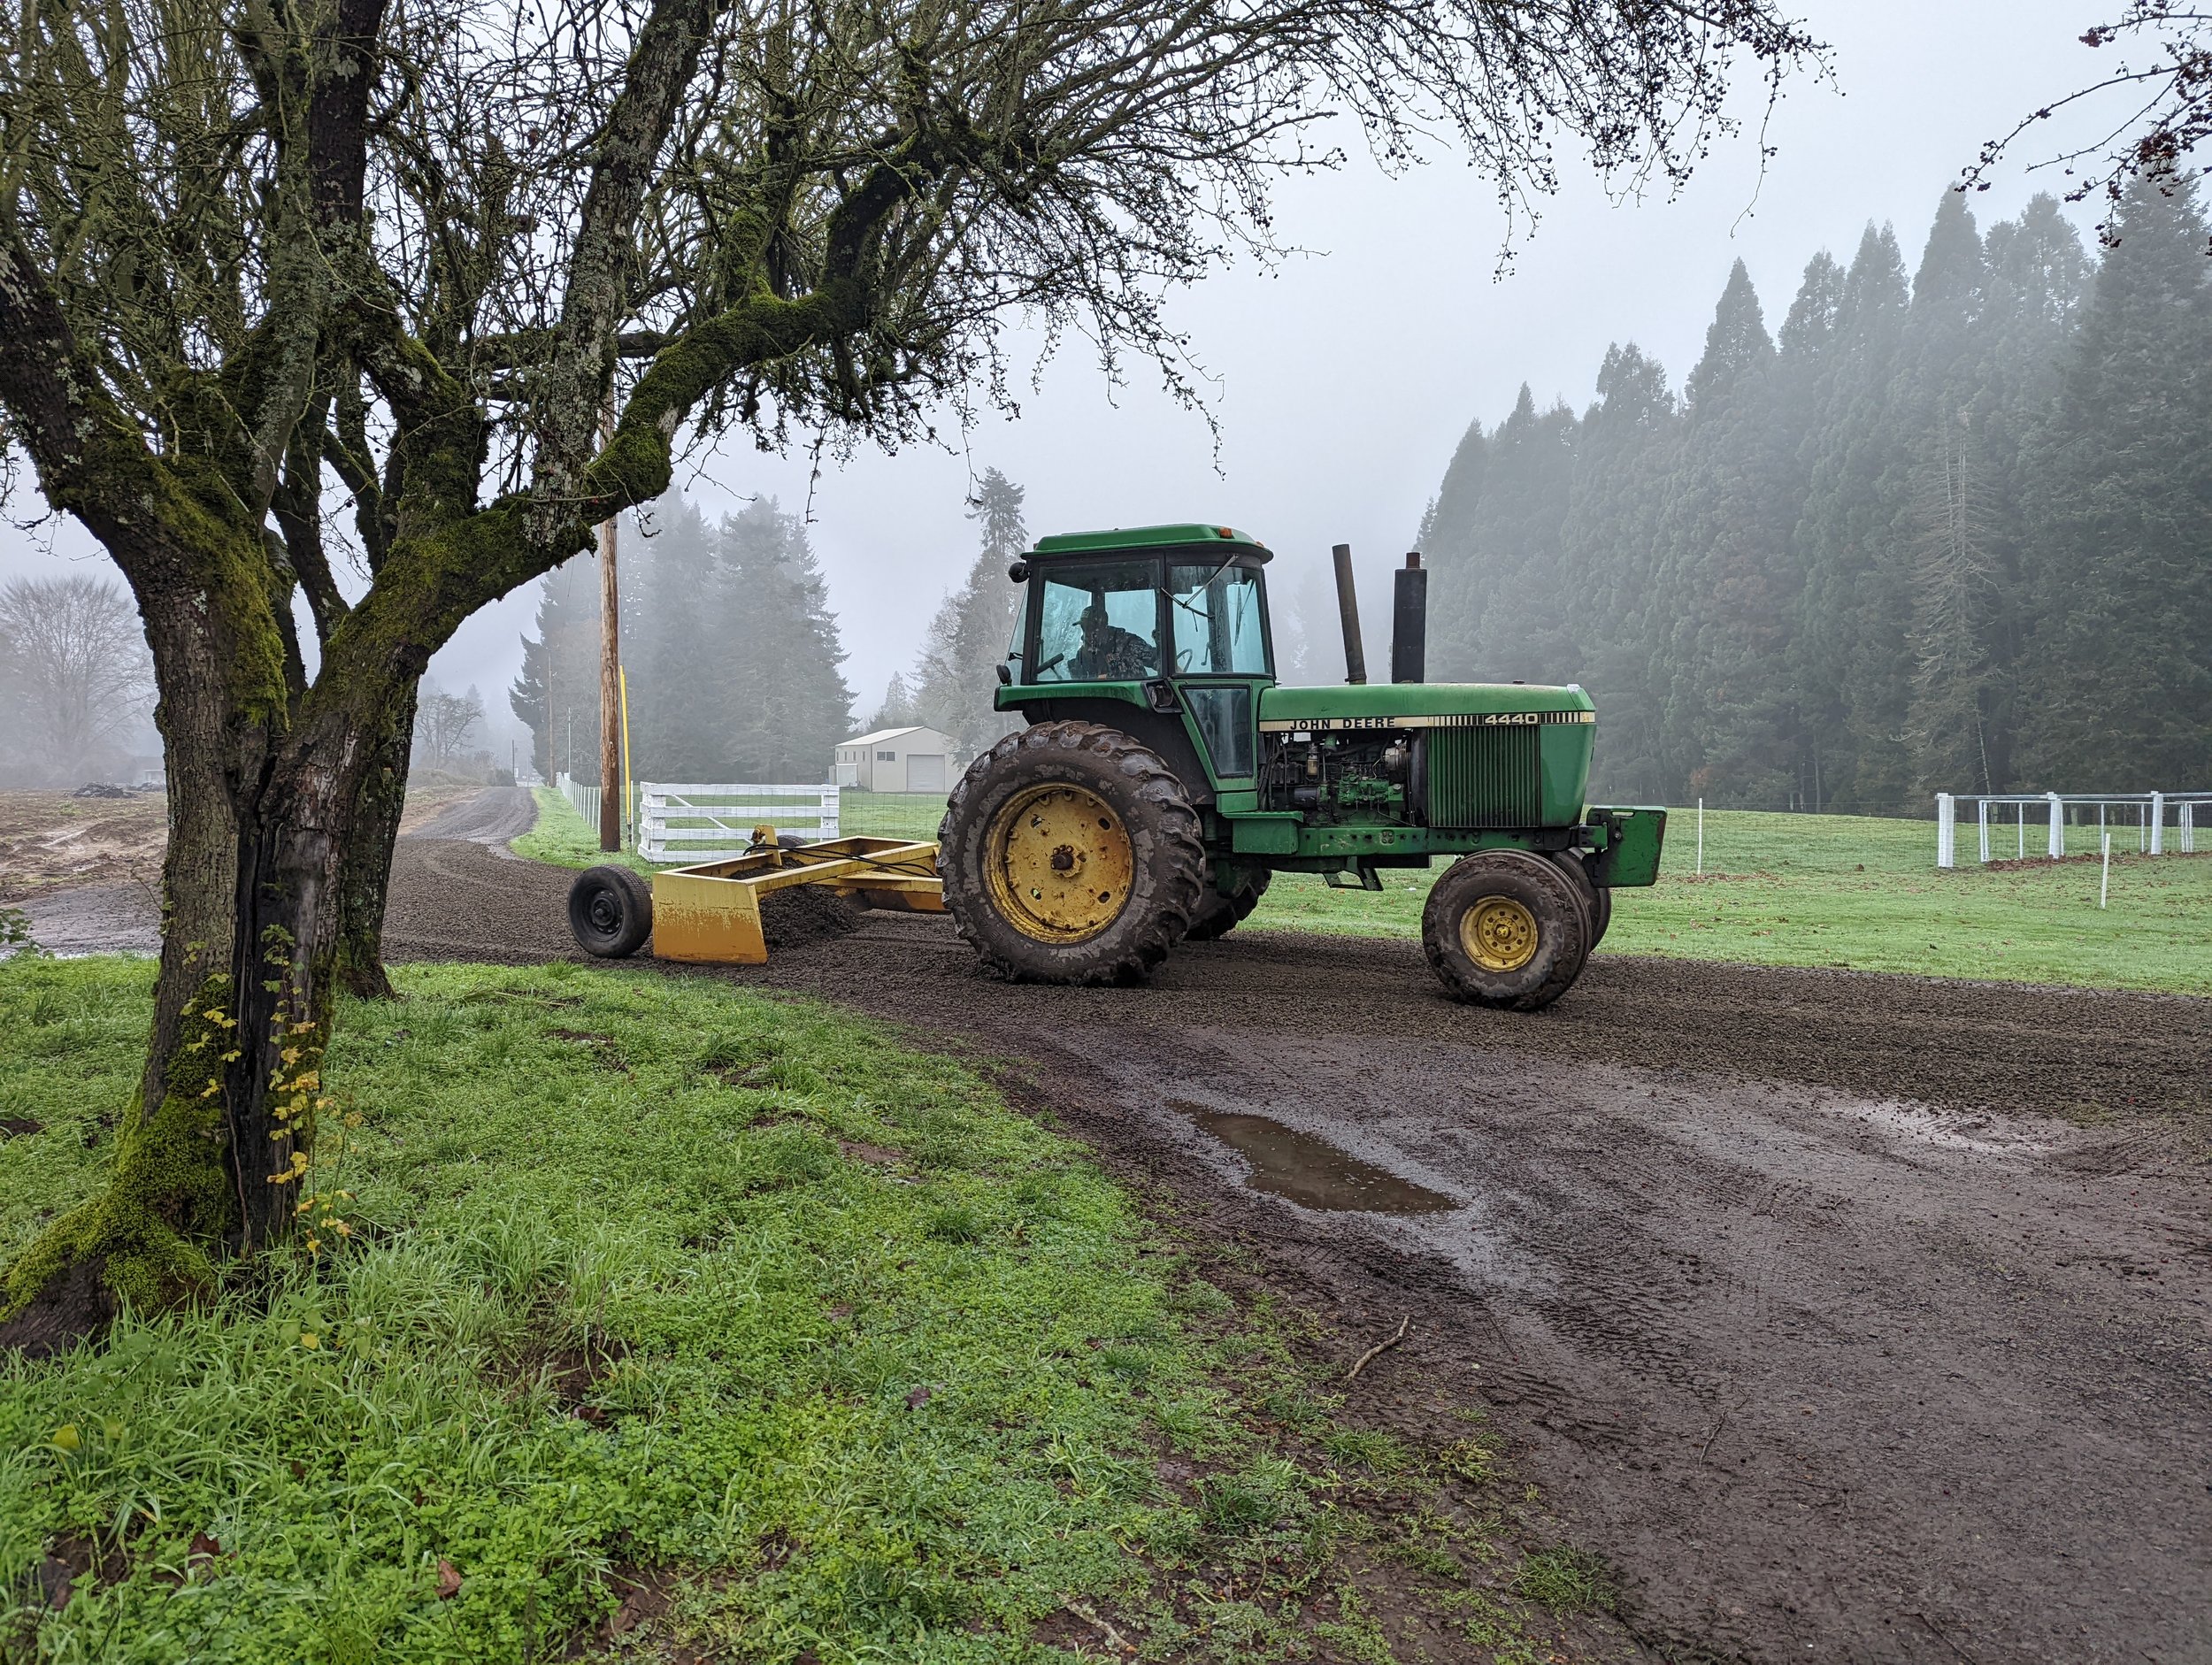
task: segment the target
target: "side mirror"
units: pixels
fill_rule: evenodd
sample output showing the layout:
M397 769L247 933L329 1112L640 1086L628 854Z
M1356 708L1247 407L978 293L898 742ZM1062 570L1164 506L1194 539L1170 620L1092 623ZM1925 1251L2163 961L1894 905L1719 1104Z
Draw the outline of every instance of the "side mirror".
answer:
M1002 661L996 667L998 681L1002 687L1010 687L1013 683L1013 676L1010 666Z
M1030 574L1030 566L1026 561L1018 559L1010 564L1007 570L1010 580L1017 584L1025 583Z

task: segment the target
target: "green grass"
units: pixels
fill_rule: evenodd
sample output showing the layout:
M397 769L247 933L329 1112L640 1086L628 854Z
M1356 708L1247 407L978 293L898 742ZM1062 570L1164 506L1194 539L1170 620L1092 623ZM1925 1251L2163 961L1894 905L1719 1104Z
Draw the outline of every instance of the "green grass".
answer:
M58 1538L122 1545L130 1576L81 1592L40 1634L51 1657L196 1659L535 1659L614 1608L598 1574L611 1562L732 1569L744 1578L698 1600L702 1625L749 1656L1015 1658L1029 1625L1072 1594L1114 1595L1132 1579L1131 1547L1205 1531L1195 1509L1160 1500L1150 1467L1163 1425L1233 1468L1248 1446L1205 1378L1208 1354L1175 1318L1170 1285L1138 1257L1142 1224L1074 1147L1012 1115L956 1066L899 1051L855 1021L698 984L556 966L539 972L405 970L405 1003L349 1008L328 1073L362 1123L336 1176L355 1194L352 1241L277 1259L265 1285L204 1313L121 1324L109 1346L46 1365L0 1367L0 1573L11 1592ZM97 1178L85 1107L119 1102L142 1031L142 967L17 963L0 971L6 1115L42 1122L42 1134L12 1140L0 1188L0 1242L9 1250ZM436 1599L441 1560L460 1571L460 1594ZM201 1532L222 1553L191 1561ZM1117 1338L1110 1365L1088 1343Z
M1650 889L1620 890L1602 952L2174 992L2212 996L2212 856L2114 855L2108 908L2098 909L2099 865L2092 860L1997 871L1968 865L1946 873L1935 868L1932 822L1709 810L1706 817L1705 874L1695 874L1694 813L1672 814L1660 883ZM1279 874L1250 920L1251 925L1417 939L1428 888L1446 863L1429 872L1385 872L1385 892L1333 891L1310 876Z
M0 1360L0 1658L154 1661L537 1661L603 1636L624 1577L651 1577L676 1605L631 1639L737 1661L1040 1661L1069 1657L1033 1639L1039 1622L1109 1613L1155 1656L1255 1661L1307 1657L1388 1564L1340 1551L1391 1532L1388 1485L1450 1507L1413 1600L1445 1614L1471 1586L1537 1624L1540 1600L1512 1592L1513 1554L1491 1543L1512 1493L1394 1439L1337 1423L1336 1362L1295 1365L1284 1322L1201 1279L1075 1146L1010 1110L972 1073L833 1009L649 971L403 967L401 1002L346 1005L325 1074L347 1130L317 1176L351 1193L347 1225L250 1266L205 1309L120 1321L103 1343L42 1362ZM0 1258L97 1184L142 1045L150 967L116 958L0 963L0 1114L16 1129L0 1164ZM25 1605L49 1556L78 1569L62 1611Z
M532 829L510 841L510 848L526 859L559 867L579 870L603 864L621 865L645 875L657 871L657 864L647 863L630 851L610 853L601 851L597 828L586 822L557 788L540 785L533 789L538 813Z
M946 810L946 799L941 794L869 793L849 788L840 794L840 826L843 833L902 837L918 840L935 840Z

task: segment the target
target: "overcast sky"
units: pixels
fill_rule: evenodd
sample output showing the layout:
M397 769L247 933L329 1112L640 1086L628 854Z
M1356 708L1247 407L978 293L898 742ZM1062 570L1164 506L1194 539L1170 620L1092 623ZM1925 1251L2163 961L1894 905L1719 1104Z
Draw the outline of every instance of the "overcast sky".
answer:
M1677 386L1694 360L1732 262L1745 259L1775 326L1809 256L1824 246L1847 261L1866 222L1893 221L1912 265L1941 192L1989 136L2110 64L2077 38L2117 4L2082 0L1816 0L1803 13L1834 49L1835 86L1793 81L1767 134L1777 153L1758 177L1756 88L1746 90L1753 129L1716 151L1680 197L1619 203L1575 173L1506 276L1494 276L1503 226L1489 183L1446 157L1394 180L1358 159L1336 176L1286 183L1275 220L1284 240L1312 251L1271 272L1231 269L1171 302L1170 319L1192 337L1221 434L1217 457L1204 418L1169 402L1138 366L1117 391L1076 347L1023 393L1019 421L984 420L959 452L919 450L825 464L810 493L810 462L733 447L701 461L687 488L711 508L770 493L791 508L808 503L864 719L891 671L910 663L931 612L972 559L973 529L962 512L972 472L995 464L1025 488L1032 533L1185 519L1226 522L1257 534L1279 553L1277 595L1333 542L1349 541L1372 572L1401 556L1468 422L1500 420L1525 381L1540 400L1585 403L1607 344L1632 339L1663 361ZM449 687L475 683L500 712L534 605L534 586L472 618L432 667ZM79 533L0 531L0 577L103 560ZM1985 226L2059 180L2015 166L1972 205ZM1365 605L1372 636L1385 595L1379 581Z

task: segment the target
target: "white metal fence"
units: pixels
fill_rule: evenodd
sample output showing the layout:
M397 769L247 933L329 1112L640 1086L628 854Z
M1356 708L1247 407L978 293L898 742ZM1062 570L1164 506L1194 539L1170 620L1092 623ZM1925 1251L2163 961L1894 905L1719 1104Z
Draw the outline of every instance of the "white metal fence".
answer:
M647 861L677 863L711 860L744 854L751 844L754 829L764 825L814 840L840 836L840 793L835 784L676 784L647 782L639 785L639 854Z
M2098 835L2135 833L2139 855L2195 854L2199 812L2212 809L2212 793L2175 794L2154 793L2112 794L1937 794L1937 866L1947 870L1957 864L1957 825L1961 803L1974 804L1978 862L2027 858L2031 852L2051 860L2065 856L2068 825L2089 828L2092 809ZM2026 831L2032 818L2039 823L2036 840L2030 840Z

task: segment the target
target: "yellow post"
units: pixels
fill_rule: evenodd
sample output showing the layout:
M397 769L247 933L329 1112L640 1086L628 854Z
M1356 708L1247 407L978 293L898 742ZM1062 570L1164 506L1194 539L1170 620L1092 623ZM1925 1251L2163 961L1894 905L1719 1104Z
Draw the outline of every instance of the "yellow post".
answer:
M618 667L620 702L622 752L622 803L630 823L631 834L634 834L636 828L636 810L631 773L631 756L626 693L626 668Z

